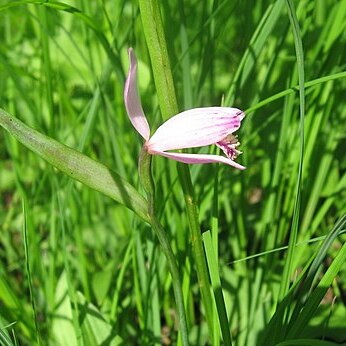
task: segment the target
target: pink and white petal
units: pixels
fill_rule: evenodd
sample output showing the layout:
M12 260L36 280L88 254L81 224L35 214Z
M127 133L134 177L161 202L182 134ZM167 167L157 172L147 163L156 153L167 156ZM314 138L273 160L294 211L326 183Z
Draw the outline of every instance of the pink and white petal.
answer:
M131 122L134 127L141 136L147 141L150 136L150 129L147 120L143 111L140 99L138 94L137 73L137 60L134 53L133 49L129 48L128 52L129 56L130 64L129 70L125 85L124 94L124 99L127 112Z
M239 109L227 107L207 107L203 108L196 108L185 111L174 116L161 125L149 140L148 144L148 148L161 151L197 147L213 144L221 140L229 134L237 130L240 126L241 121L244 117L244 113Z
M243 170L247 168L232 160L222 156L217 155L201 154L193 154L181 153L167 152L155 151L157 152L152 151L150 154L163 156L174 160L188 164L195 164L218 163L223 163L234 167L238 169Z

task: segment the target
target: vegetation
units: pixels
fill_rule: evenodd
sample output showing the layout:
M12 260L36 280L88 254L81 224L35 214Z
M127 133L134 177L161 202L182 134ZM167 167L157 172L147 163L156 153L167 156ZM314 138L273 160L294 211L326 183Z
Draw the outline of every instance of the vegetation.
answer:
M185 344L196 345L329 345L346 342L346 274L345 270L346 176L345 143L346 101L346 1L319 0L201 1L140 1L72 0L68 1L2 0L0 4L0 108L0 179L0 345L136 345ZM191 108L223 105L242 109L247 114L238 133L242 154L235 160L248 168L243 171L221 164L185 165L157 155L152 158L152 173L155 186L155 212L149 212L152 195L139 182L138 163L143 141L131 124L125 109L123 91L129 64L127 50L132 46L138 59L139 92L152 132L177 112ZM173 252L181 283L172 277L172 262L162 244L165 236ZM216 147L206 147L188 152L218 154ZM188 334L181 327L185 310ZM183 293L180 305L177 292Z

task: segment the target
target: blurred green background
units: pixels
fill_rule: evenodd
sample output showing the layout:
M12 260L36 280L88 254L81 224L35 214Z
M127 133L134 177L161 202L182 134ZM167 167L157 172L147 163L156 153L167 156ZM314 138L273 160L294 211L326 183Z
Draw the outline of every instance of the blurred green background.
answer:
M188 1L178 0L173 2L163 1L160 5L176 92L180 109L223 104L249 111L238 133L243 153L236 161L248 167L244 172L216 164L190 166L195 192L199 205L201 232L212 230L232 337L235 345L258 345L274 330L269 321L277 309L279 287L283 279L283 270L294 208L300 209L292 282L297 278L305 266L321 252L320 243L346 211L345 121L346 117L346 1L320 0L294 1L303 44L306 88L304 129L305 143L302 182L298 180L301 137L299 128L298 72L294 38L285 1ZM165 260L149 227L124 207L63 175L1 130L0 140L0 322L2 343L25 345L129 345L176 344L176 318L171 280ZM127 48L133 47L139 61L139 89L144 109L153 132L162 122L152 71L137 1L73 0L62 3L33 1L0 1L0 106L33 128L105 164L141 190L138 180L137 161L142 141L129 122L123 102L123 87L128 67ZM217 322L215 328L218 341L210 340L199 293L182 191L178 182L175 162L155 156L154 169L160 218L170 237L182 275L192 345L223 343ZM311 310L303 329L293 337L346 342L346 293L345 268L335 275L317 310ZM312 288L320 282L346 239L341 236L323 247L325 254L320 260ZM294 202L298 183L303 192L301 206ZM308 291L292 299L288 306L294 306L308 295ZM275 344L284 340L286 335L283 331L276 339ZM25 238L29 249L25 256Z

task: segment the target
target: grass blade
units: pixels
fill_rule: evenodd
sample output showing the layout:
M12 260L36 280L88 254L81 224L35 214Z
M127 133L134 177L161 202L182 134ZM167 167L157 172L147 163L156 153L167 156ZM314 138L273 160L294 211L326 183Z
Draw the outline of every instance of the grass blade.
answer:
M224 299L217 261L214 250L213 243L210 231L208 231L203 233L203 237L209 270L212 286L214 293L218 316L223 338L224 345L232 345L232 343L226 308Z
M315 289L309 298L303 309L301 313L297 319L295 319L294 323L288 334L288 338L298 337L307 325L309 321L317 309L320 303L334 279L339 272L342 266L346 260L346 242L342 247L332 263Z
M303 164L304 140L304 126L305 104L304 74L304 58L301 37L299 27L293 3L291 0L287 0L287 6L294 36L296 51L299 82L300 115L300 145L299 168L296 189L296 195L293 216L292 227L290 233L289 245L282 278L283 280L280 287L279 298L278 296L280 302L288 291L290 279L292 272L293 260L297 238L297 234L299 225L299 219L301 200L301 188Z

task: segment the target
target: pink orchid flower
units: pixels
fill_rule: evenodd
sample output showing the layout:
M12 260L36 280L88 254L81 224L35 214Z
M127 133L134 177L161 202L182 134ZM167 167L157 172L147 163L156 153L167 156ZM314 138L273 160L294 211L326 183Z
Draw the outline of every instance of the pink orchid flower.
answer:
M224 163L239 169L244 169L246 168L233 160L241 153L237 148L239 145L238 138L232 134L240 127L241 121L245 115L241 110L235 108L225 107L215 107L195 108L180 113L172 117L161 125L150 138L150 129L142 107L138 93L137 78L137 60L131 47L128 51L130 63L129 72L126 80L124 94L125 104L128 115L132 124L139 134L144 138L145 142L144 146L149 154L154 155L160 155L181 162L189 164L199 164L217 162ZM170 152L170 150L175 150L206 146L214 144L221 148L226 157L217 155L203 154L194 154L175 152Z

